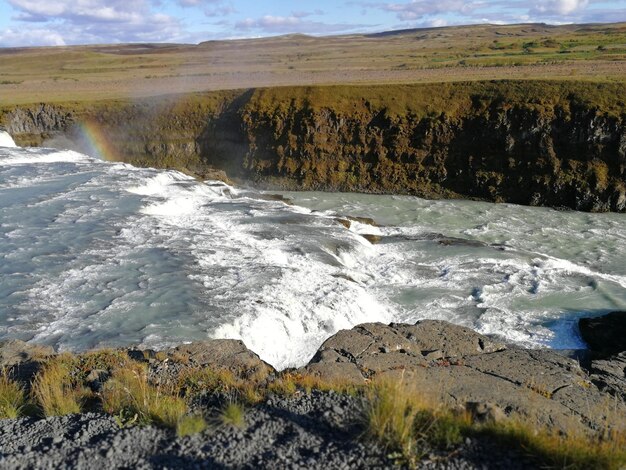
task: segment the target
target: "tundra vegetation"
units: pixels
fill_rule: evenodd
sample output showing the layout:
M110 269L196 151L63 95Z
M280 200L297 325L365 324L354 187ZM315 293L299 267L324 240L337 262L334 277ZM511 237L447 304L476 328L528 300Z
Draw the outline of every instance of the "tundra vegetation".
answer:
M626 27L624 23L613 24L552 26L543 24L502 25L480 25L398 31L377 34L319 37L300 35L233 41L211 41L198 44L151 44L105 45L46 48L0 49L3 67L0 73L0 105L131 98L223 89L296 85L429 83L503 79L530 79L603 80L624 81L623 61L626 56Z

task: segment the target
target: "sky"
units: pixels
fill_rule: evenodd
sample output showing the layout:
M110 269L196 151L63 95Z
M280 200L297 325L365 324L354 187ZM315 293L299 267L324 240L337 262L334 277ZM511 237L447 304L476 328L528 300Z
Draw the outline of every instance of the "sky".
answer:
M401 0L387 1L365 0L318 0L314 1L282 0L266 1L254 0L0 0L0 47L149 42L197 43L208 40L260 37L292 33L323 35L376 32L411 28L483 23L505 24L510 23L543 22L552 24L626 21L626 0Z

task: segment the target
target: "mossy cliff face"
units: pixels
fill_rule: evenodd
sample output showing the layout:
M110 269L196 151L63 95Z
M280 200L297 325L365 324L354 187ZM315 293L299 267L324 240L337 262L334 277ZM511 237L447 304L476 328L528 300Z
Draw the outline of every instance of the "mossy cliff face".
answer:
M119 102L35 107L4 110L3 121L18 143L40 143L43 137L58 131L75 136L77 123L86 122L98 129L119 159L142 165L182 168L201 174L210 167L226 170L227 174L268 185L287 188L410 194L428 197L463 197L599 211L626 211L626 103L626 85L620 84L521 81L366 87L310 87L265 89L192 95L137 102Z

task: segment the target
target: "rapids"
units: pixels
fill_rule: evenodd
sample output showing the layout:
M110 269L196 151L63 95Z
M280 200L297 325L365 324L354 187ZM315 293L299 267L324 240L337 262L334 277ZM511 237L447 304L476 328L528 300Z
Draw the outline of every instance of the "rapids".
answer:
M71 151L14 147L0 134L0 339L16 338L50 344L62 350L83 350L94 347L135 345L158 348L211 337L239 338L268 362L279 368L305 364L327 336L362 322L413 322L422 318L444 319L527 346L562 348L583 347L575 326L578 317L626 308L626 216L619 214L593 214L467 201L430 201L412 197L330 193L281 193L295 201L291 206L257 191L232 187L217 181L200 182L176 171L136 168L126 164L105 162ZM374 217L379 226L353 221L348 229L335 218L346 216ZM381 236L379 243L371 244L364 234Z

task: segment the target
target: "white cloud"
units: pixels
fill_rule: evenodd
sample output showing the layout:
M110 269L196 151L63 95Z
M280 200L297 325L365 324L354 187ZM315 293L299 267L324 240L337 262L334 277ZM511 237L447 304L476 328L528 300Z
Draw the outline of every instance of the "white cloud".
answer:
M52 2L45 2L30 0L9 0L9 3L16 8L27 14L47 17L55 19L71 19L75 21L82 19L125 22L130 21L138 21L144 15L149 14L149 9L147 4L142 0L112 0L108 1L100 0L59 0Z
M448 21L442 18L435 18L429 22L431 27L444 27L448 25Z
M267 15L257 19L247 18L236 23L235 27L238 29L260 29L277 32L284 31L291 31L294 27L298 27L307 24L303 21L301 16L279 16Z
M235 29L242 31L258 30L267 33L299 33L326 34L352 31L367 26L359 24L331 24L315 21L305 20L305 18L317 13L298 12L287 16L281 16L267 15L257 19L249 18L239 21L235 23Z
M589 4L589 0L548 0L546 1L539 1L534 3L534 11L545 14L570 15L586 8Z
M62 46L66 45L65 41L61 35L58 32L46 29L36 29L24 28L19 30L11 29L0 31L0 46L7 47L40 46Z
M7 2L16 8L32 15L51 16L57 16L63 14L67 6L62 2L47 2L24 0L10 0Z
M195 7L202 8L205 15L209 17L226 16L236 12L236 10L232 4L222 0L177 0L178 4L183 7Z
M292 16L284 17L286 16L277 16L267 15L257 21L257 24L261 27L266 28L291 26L303 23L300 17Z
M441 0L437 1L423 0L413 0L407 3L393 3L375 4L377 7L390 12L394 12L401 21L409 21L421 19L427 16L453 12L458 13L468 14L484 4L481 3L463 0Z
M182 35L179 20L168 15L153 12L149 0L65 0L47 1L25 0L7 0L18 11L17 20L43 23L46 27L39 30L49 33L42 36L38 44L49 44L68 43L66 44L123 42L170 41ZM19 43L19 36L4 32L0 45ZM28 33L23 33L22 44L31 44Z

